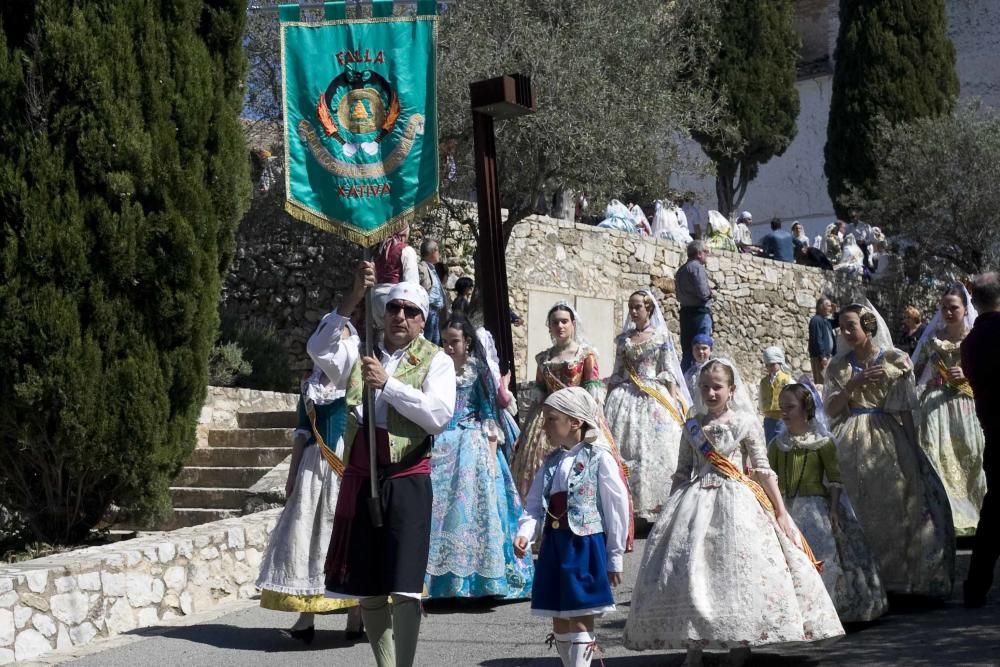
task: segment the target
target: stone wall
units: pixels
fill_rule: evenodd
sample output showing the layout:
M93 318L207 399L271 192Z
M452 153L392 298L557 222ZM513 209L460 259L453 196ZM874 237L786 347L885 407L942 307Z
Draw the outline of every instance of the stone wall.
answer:
M584 299L610 321L588 322L588 335L601 354L604 375L610 374L614 354L610 343L623 321L623 304L633 289L650 286L660 297L669 324L676 336L678 307L673 291L673 274L686 258L681 245L534 215L516 226L507 248L508 276L512 308L526 319L524 326L514 328L517 378L523 382L534 374L532 356L548 344L541 304L546 308L558 299ZM284 221L267 242L253 245L244 237L227 284L224 307L251 316L272 318L284 338L297 369L304 370L310 366L304 350L305 342L321 317L338 302L358 258L344 242L295 221ZM832 273L748 256L720 253L710 258L708 267L716 297L713 309L719 351L734 357L748 378L756 378L760 372L758 360L762 346L783 344L794 370L808 370L806 351L808 322L819 294L830 294L845 302L858 292L856 284L834 285ZM471 259L475 246L467 225L443 214L425 226L415 225L415 236L427 232L442 240L443 254L452 270L451 282L459 275L472 275ZM262 277L266 275L283 275L284 284Z
M649 240L633 235L538 216L516 226L507 251L512 308L527 315L526 325L514 329L518 379L531 379L529 357L544 348L544 314L548 306L563 296L613 302L612 321L585 322L588 338L608 341L620 330L627 298L636 289L650 286L659 298L669 326L677 338L679 307L674 294L673 273L686 260L685 247L671 242ZM779 344L785 348L789 365L796 372L808 371L808 323L820 295L829 294L844 304L859 295L860 283L838 281L832 272L721 251L710 256L707 267L714 294L713 313L717 354L733 357L754 392L762 372L760 353L763 347ZM603 375L611 375L614 350L598 345ZM551 296L541 310L530 306L532 294ZM535 345L527 343L534 336Z
M208 610L230 600L251 598L258 593L254 584L266 542L281 510L270 511L97 547L92 547L0 567L0 665L29 660L54 650L67 649L138 628L156 625L174 618Z

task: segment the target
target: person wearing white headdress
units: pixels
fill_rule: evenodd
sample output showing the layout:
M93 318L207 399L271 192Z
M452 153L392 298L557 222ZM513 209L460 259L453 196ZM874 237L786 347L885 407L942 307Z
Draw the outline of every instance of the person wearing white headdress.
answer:
M752 214L748 211L742 211L738 217L733 229L733 237L738 247L742 249L745 246L753 246L752 234L750 230L750 225L752 225Z
M668 500L647 541L636 581L623 639L626 647L635 650L688 649L687 665L701 665L703 649L730 649L730 662L741 665L749 656L749 648L774 644L816 641L841 636L844 632L834 606L799 531L785 507L768 459L758 414L733 362L722 358L710 360L701 371L694 413L686 424L681 456ZM752 467L753 478L742 471Z
M761 378L758 395L758 400L763 419L765 442L769 442L777 435L781 425L781 416L778 404L780 393L784 386L791 383L793 379L785 364L785 352L780 346L769 346L763 350L762 359L766 374Z
M657 238L684 244L690 243L692 238L687 228L686 222L682 222L680 217L683 213L680 208L673 207L667 202L656 200L652 227L652 235Z
M516 554L523 557L540 531L544 536L537 562L531 604L532 614L552 618L553 630L550 640L554 641L564 667L587 667L597 647L594 632L595 617L615 610L611 587L621 583L630 519L629 492L619 473L618 465L604 434L600 407L590 394L578 387L569 387L555 392L546 398L544 408L546 433L555 450L548 455L532 482L514 544Z
M629 481L636 516L650 522L654 522L666 498L670 481L677 464L682 428L691 399L683 377L673 338L664 319L659 304L648 289L640 289L629 296L624 330L615 338L616 348L614 370L608 381L609 392L605 404L605 412L611 433L630 472Z
M839 226L839 221L827 225L825 229L820 249L832 263L838 262L841 256L842 244L842 240L838 233Z
M835 442L829 431L819 392L807 377L803 376L799 382L786 385L781 391L779 400L784 429L769 443L768 456L771 467L778 476L778 484L787 509L823 567L821 575L842 623L871 621L885 613L888 603L875 560L868 546L863 530L843 489Z
M920 392L920 445L938 471L947 490L957 535L969 535L974 533L979 520L979 510L986 492L986 481L982 465L986 439L976 413L972 389L961 368L961 344L973 327L977 313L964 286L957 282L946 289L940 300L938 311L922 334L912 357Z
M714 210L710 210L708 214L708 233L705 242L710 249L727 251L732 252L739 252L739 248L733 238L732 228L728 220L718 211Z
M834 270L843 272L857 276L861 276L864 272L863 253L856 240L853 234L847 234L844 240L839 260L834 266Z
M825 371L824 400L838 444L838 458L844 482L876 558L885 588L890 593L911 594L947 599L952 589L955 572L954 527L949 503L943 483L919 445L911 413L919 406L915 388L913 366L907 354L893 347L886 325L870 303L848 305L839 312L840 335L836 355Z
M648 236L652 235L652 230L649 222L641 207L637 204L632 204L628 209L633 218L637 232L641 235Z
M606 391L600 375L597 350L587 343L583 334L583 325L573 307L565 301L558 301L549 310L546 320L552 344L550 348L537 354L535 358L537 366L535 382L533 389L533 407L525 422L516 446L511 466L515 481L522 496L526 496L536 471L552 448L543 430L542 405L544 398L556 390L570 386L581 386L603 405Z
M347 639L356 639L362 637L360 609L356 600L325 598L324 564L332 531L343 466L343 434L346 411L346 377L332 383L317 364L302 384L298 407L298 426L293 437L293 454L285 487L285 505L271 534L261 560L260 572L256 584L261 590L261 608L299 614L295 624L284 634L310 645L315 635L314 615L348 609ZM357 338L353 326L347 322L341 336Z
M620 200L614 199L609 202L606 208L604 219L596 225L598 228L622 231L633 233L639 233L636 224L636 219L627 207Z
M403 282L419 284L419 260L415 249L408 244L410 229L408 224L395 234L385 239L379 246L373 256L377 282L374 291L375 326L380 327L385 305L388 300L388 294L393 285Z
M353 287L337 309L326 315L307 343L308 354L331 382L345 387L347 408L343 459L346 467L341 484L325 566L327 597L358 599L368 638L378 667L408 667L414 663L421 618L420 602L427 568L432 504L431 455L432 437L444 431L455 412L456 382L454 363L442 350L421 335L429 309L428 293L417 283L399 282L387 294L381 340L373 356L362 355L357 336L342 336L347 317L375 284L375 268L372 262L361 262L355 271ZM362 407L364 386L373 393L373 414L366 414ZM372 499L380 505L384 521L376 527L369 509ZM374 419L375 443L368 443L366 419ZM369 444L377 454L376 470L369 470ZM370 480L380 481L378 498L370 496Z

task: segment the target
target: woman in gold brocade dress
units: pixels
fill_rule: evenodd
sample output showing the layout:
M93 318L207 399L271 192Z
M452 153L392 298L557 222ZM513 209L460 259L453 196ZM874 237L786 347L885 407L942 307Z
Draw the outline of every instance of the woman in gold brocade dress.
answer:
M961 368L961 344L975 322L976 312L964 287L957 283L947 289L941 299L938 312L921 337L912 357L921 395L919 413L921 417L920 444L940 475L948 493L956 532L962 536L975 533L979 518L979 511L987 488L983 465L985 437L976 413L972 389Z
M950 508L942 481L918 444L911 413L918 405L911 361L905 353L892 347L885 324L870 305L853 304L840 312L841 336L837 355L826 369L825 402L838 445L838 457L843 481L876 558L886 591L947 599L953 586L955 559L955 537Z

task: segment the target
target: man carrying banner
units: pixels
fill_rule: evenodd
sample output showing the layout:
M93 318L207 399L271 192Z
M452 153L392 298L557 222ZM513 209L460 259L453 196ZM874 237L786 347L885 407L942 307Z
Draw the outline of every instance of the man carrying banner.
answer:
M416 283L399 283L390 290L383 320L383 338L372 357L360 355L358 336L343 337L345 314L352 312L375 282L374 265L363 261L356 271L353 288L337 309L327 315L307 344L310 355L334 383L348 373L348 422L344 438L346 470L342 482L326 564L326 587L328 596L359 598L366 631L379 667L411 667L415 656L420 622L420 600L428 558L432 497L429 460L433 436L443 431L453 415L456 396L456 382L453 363L439 348L421 336L428 311L428 294ZM369 510L369 453L361 406L363 385L374 391L377 467L383 520L380 527L374 527Z

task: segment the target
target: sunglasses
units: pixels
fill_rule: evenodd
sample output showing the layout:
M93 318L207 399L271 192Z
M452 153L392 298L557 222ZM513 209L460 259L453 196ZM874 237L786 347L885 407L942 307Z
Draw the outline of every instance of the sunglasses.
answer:
M407 319L411 319L415 318L419 315L422 315L422 311L418 307L407 305L395 301L387 303L386 307L386 313L390 315L395 315L402 311Z

